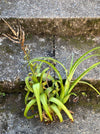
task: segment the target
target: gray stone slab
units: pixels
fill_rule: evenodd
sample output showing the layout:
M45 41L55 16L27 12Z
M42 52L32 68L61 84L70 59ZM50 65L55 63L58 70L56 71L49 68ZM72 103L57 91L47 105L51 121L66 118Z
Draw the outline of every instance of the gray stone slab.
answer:
M22 52L20 44L15 44L8 40L2 37L0 39L0 81L5 81L5 80L10 82L15 81L18 79L21 79L19 80L23 81L28 72L26 63L24 59L23 60L24 56L24 53ZM46 56L53 57L53 48L52 37L43 37L34 36L34 37L30 38L32 39L26 40L25 45L27 45L29 47L30 51L30 59L33 59L35 57L41 57Z
M72 57L72 53L73 55L73 59L74 57L73 61L74 59L73 63L84 53L89 50L95 47L100 46L99 44L100 40L100 38L96 38L96 37L93 39L89 38L87 39L82 37L78 37L68 38L67 37L63 38L58 38L57 36L55 43L55 58L65 65L65 66L68 70L70 69L70 65ZM76 70L73 78L76 78L84 71L90 66L97 62L100 62L100 58L96 57L93 57L86 60L80 64L78 68ZM92 70L84 77L82 78L84 79L93 80L91 79L100 80L100 66L97 66L96 68ZM64 70L60 67L62 66L57 65L56 66L60 72L62 76L63 79L67 78L66 77ZM95 52L96 53L100 54L100 50Z
M11 95L7 95L4 97L0 96L0 133L3 134L44 134L100 134L100 98L97 98L92 96L91 98L85 97L85 98L81 96L80 97L77 103L70 103L68 104L68 108L74 112L73 118L74 116L74 121L75 122L71 123L66 114L62 113L64 120L64 122L63 123L59 123L59 121L53 122L50 124L46 125L46 124L39 121L39 118L27 119L23 116L25 106L24 103L24 96L21 94L9 94Z
M18 18L24 17L41 18L58 18L78 17L99 17L100 15L100 0L59 0L39 0L1 0L0 3L0 17L20 17Z

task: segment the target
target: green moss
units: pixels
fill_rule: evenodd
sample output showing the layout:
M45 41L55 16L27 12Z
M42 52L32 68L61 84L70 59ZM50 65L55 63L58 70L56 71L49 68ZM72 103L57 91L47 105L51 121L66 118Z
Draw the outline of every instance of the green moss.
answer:
M33 37L34 36L30 33L27 33L25 37L26 40L32 39Z
M70 38L67 36L60 36L60 38L64 41L68 41L70 45L71 45L77 48L78 49L84 49L88 50L89 47L91 49L93 46L95 42L92 40L92 39L91 37L88 41L86 37L82 36L70 37ZM98 51L99 51L99 50L98 49Z
M44 20L40 23L43 24L47 24L49 22L46 20Z

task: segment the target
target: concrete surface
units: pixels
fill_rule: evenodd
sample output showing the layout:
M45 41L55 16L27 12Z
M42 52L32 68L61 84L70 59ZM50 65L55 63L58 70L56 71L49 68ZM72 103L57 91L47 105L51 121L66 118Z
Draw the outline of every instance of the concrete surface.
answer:
M15 28L20 24L25 31L27 40L25 44L28 45L31 51L31 58L42 56L49 56L54 57L60 61L69 69L70 58L71 60L71 54L74 53L74 60L76 60L81 54L90 49L94 47L99 46L100 42L100 37L99 39L100 31L100 0L46 0L48 1L40 0L0 0L0 18L3 18L8 18L8 22ZM51 124L40 123L38 118L28 120L23 116L24 108L25 108L24 101L24 94L8 94L4 97L0 94L0 134L100 134L100 97L92 92L88 92L87 96L78 95L78 97L70 99L68 104L68 108L74 112L74 123L71 123L66 115L62 112L64 119L63 123L56 122L52 122ZM15 88L16 83L19 83L19 79L23 81L29 70L27 70L23 57L24 55L20 48L18 44L15 45L3 37L0 37L0 92L3 85L5 90L10 89L16 89L20 87ZM93 58L85 62L81 65L75 73L74 78L75 78L84 70L90 65L97 61L100 61L100 58ZM89 80L90 79L100 80L100 66L91 72L84 78ZM0 36L4 33L10 33L8 28L1 19L0 20ZM86 42L82 39L73 37L77 36L81 36L81 35L86 37ZM63 70L58 66L56 66L60 71L64 79L65 78ZM78 87L80 93L83 88ZM86 87L85 91L90 91ZM24 83L21 88L24 89ZM79 99L74 102L77 98Z
M59 121L53 122L50 124L41 123L39 120L39 118L27 119L23 116L24 108L25 107L24 102L24 95L22 94L11 94L7 95L7 93L5 97L0 96L0 134L100 134L100 97L97 98L96 95L94 98L93 94L94 95L91 91L91 93L87 94L87 97L85 97L81 95L80 94L78 102L73 102L73 100L74 98L70 100L69 104L67 104L68 108L74 112L73 118L74 116L74 121L75 122L71 123L67 116L64 112L62 112L64 120L64 122L63 123L59 123ZM92 97L88 98L90 96Z
M96 47L100 46L100 42L99 44L100 38L88 39L87 39L83 37L75 37L68 39L70 38L64 37L66 38L56 38L55 43L55 58L60 61L60 62L64 64L64 65L69 71L72 57L73 54L73 63L83 54L87 51L95 47ZM100 57L93 57L86 60L80 64L76 70L73 78L76 78L90 66L97 62L100 62ZM85 76L82 78L85 79L96 80L100 80L100 65L98 66L92 70ZM64 70L61 68L62 67L57 65L57 67L61 74L63 79L66 79L66 76ZM96 53L100 54L100 48L99 50L94 52L95 53Z
M13 43L10 41L4 38L0 38L0 81L4 81L5 80L9 81L13 81L17 79L18 77L23 81L25 77L28 72L26 62L24 59L24 54L22 50L21 51L21 47L20 44L17 44ZM53 57L53 45L52 41L53 42L51 37L44 38L40 38L36 36L34 36L34 37L30 39L32 40L27 40L25 44L26 45L29 47L30 51L30 59L34 58L35 57L42 57L46 56L46 57L50 56L48 57Z
M100 15L100 0L45 0L47 1L43 0L1 0L0 3L0 17L4 17L7 18L11 17L15 18L15 16L19 18L25 17L24 18L28 17L35 18L60 18L77 17L99 17Z
M99 46L100 38L98 37L92 39L80 38L81 37L75 38L77 37L70 38L64 37L66 38L62 38L54 36L43 36L41 37L37 36L33 36L26 40L25 45L27 45L29 47L30 51L30 59L35 58L33 57L49 56L55 58L65 65L65 66L69 71L72 54L73 52L74 56L74 62L76 61L78 57L79 57L84 53L89 50L93 48ZM0 40L0 90L9 91L7 88L15 90L13 89L17 88L16 89L19 87L14 87L19 83L24 80L27 75L29 71L29 70L27 67L25 60L23 59L24 55L20 47L20 44L15 44L8 40L3 37L1 37ZM73 78L76 78L84 71L90 66L95 63L100 61L100 58L96 57L94 57L90 59L83 62L77 69L75 73ZM100 80L100 66L98 66L85 76L84 79L89 80ZM57 64L56 66L59 71L61 74L63 79L65 79L65 73L63 69ZM95 52L100 54L100 50L99 50ZM52 72L51 73L54 77L54 73ZM24 84L23 82L22 85Z
M24 53L22 52L20 44L15 44L8 40L3 37L1 37L0 40L0 91L8 92L11 91L18 91L19 88L20 92L23 88L24 90L24 82L25 78L27 75L29 71L29 68L27 68L27 64L25 60L24 59ZM53 57L53 38L51 37L41 37L36 36L32 37L25 42L25 46L26 44L30 50L30 59L33 59L35 57L45 57L43 56L49 57ZM51 74L54 76L53 72L51 70Z

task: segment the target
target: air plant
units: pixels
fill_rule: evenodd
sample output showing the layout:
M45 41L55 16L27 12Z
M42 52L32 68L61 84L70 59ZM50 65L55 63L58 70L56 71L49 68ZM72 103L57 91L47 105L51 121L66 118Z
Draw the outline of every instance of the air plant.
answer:
M85 70L77 79L73 81L73 76L78 66L84 61L92 57L96 56L100 56L100 54L92 54L88 56L90 53L98 49L100 49L100 47L97 47L90 50L85 53L73 63L73 56L72 58L70 68L68 71L63 64L57 60L53 58L49 57L39 57L29 60L29 58L28 54L24 45L25 38L25 34L21 27L19 28L17 32L16 33L9 24L4 20L3 20L8 26L11 30L14 35L15 36L12 36L8 34L2 34L6 37L15 43L20 43L21 45L21 47L24 52L26 59L28 62L28 66L30 67L31 71L25 79L25 85L26 83L25 89L27 93L26 92L25 101L26 108L25 106L24 116L29 119L34 117L36 115L32 113L33 114L29 116L28 113L32 108L33 111L35 106L36 108L37 106L39 115L41 121L53 121L55 118L56 115L59 118L60 122L63 122L63 118L61 113L62 109L67 115L72 122L74 121L71 111L69 111L65 105L69 99L71 95L75 95L76 97L76 94L72 92L72 91L77 84L80 83L86 84L92 88L100 95L100 93L94 86L87 82L81 80L87 73L97 66L100 65L100 62L98 62L94 64ZM61 66L65 71L66 75L66 80L64 84L63 81L63 80L61 75L57 68L56 68L54 64L60 64ZM50 75L50 70L51 68L57 74L58 78L59 79L56 79ZM43 69L43 64L49 65L47 67ZM48 84L50 80L52 84Z

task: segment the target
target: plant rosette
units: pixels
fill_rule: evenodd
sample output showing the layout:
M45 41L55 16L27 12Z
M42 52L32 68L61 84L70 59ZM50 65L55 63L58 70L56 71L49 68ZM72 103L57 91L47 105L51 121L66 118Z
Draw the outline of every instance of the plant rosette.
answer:
M84 61L95 56L100 56L100 54L91 54L91 52L93 52L98 49L100 49L100 47L97 47L90 50L85 53L81 56L73 63L73 55L72 57L69 70L67 70L63 64L57 60L50 57L40 57L30 60L29 52L28 48L24 45L25 38L25 34L21 27L21 25L19 28L17 32L3 19L2 19L10 29L12 31L13 35L13 36L9 34L2 34L6 37L15 43L21 44L21 48L26 56L24 58L26 59L31 71L25 79L25 85L26 83L25 89L27 93L26 92L25 101L26 108L25 106L24 116L29 119L34 117L37 114L33 114L29 116L28 113L31 109L33 111L36 106L38 109L38 113L41 121L51 121L55 120L55 117L58 117L61 123L62 121L63 123L63 118L61 113L62 109L67 115L72 122L74 121L73 117L71 113L67 108L65 105L69 99L71 95L75 95L76 97L76 94L72 92L72 91L77 84L80 83L86 84L92 88L94 90L100 95L100 93L94 86L87 82L81 80L86 74L97 66L100 65L100 62L98 62L94 64L85 70L76 80L72 81L73 77L74 74L78 66ZM57 68L56 68L54 64L60 64L61 66L65 71L66 75L66 80L64 84L63 81L63 80L61 75ZM56 79L50 75L50 70L52 69L58 77L58 79ZM43 64L47 64L45 65L49 67L47 67L43 69ZM48 84L50 80L52 84Z
M30 66L31 72L26 78L25 80L26 86L26 88L25 88L27 92L25 99L26 108L25 109L24 116L27 118L33 118L34 115L30 116L27 115L28 112L32 106L37 106L40 118L41 121L45 120L49 121L53 121L54 120L54 116L58 116L58 117L61 123L63 120L63 116L62 118L61 110L65 110L64 111L72 122L74 121L73 117L70 112L65 105L69 99L71 95L73 95L77 96L76 94L72 92L72 91L77 84L80 83L86 84L92 88L100 95L99 91L92 85L89 83L81 80L87 73L97 66L100 65L100 62L98 62L94 64L85 70L76 80L72 81L75 71L80 64L84 61L94 56L100 56L100 54L92 54L88 56L87 55L94 51L98 49L100 49L100 47L97 47L90 50L85 53L79 58L78 58L76 62L73 63L73 56L72 58L69 71L67 70L63 64L55 59L54 59L50 57L40 57L30 60L28 65ZM64 85L61 75L57 69L54 65L55 64L60 64L65 71L66 75L66 80ZM48 72L51 67L58 77L58 79L57 80L52 77ZM44 68L46 69L41 69L43 64L44 63L50 67ZM49 87L48 81L52 81L52 85L50 86ZM30 92L32 96L31 98L30 96ZM37 63L40 62L39 64Z

